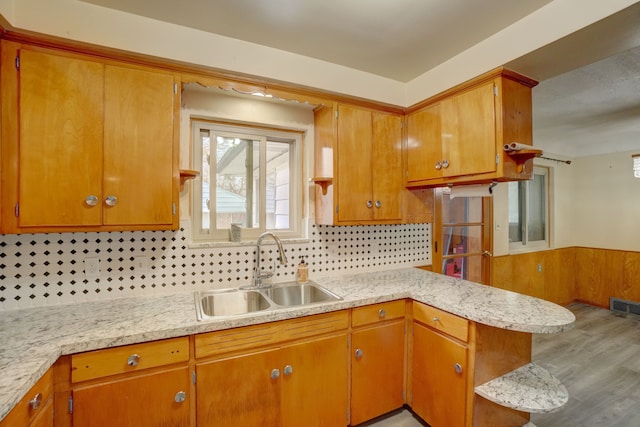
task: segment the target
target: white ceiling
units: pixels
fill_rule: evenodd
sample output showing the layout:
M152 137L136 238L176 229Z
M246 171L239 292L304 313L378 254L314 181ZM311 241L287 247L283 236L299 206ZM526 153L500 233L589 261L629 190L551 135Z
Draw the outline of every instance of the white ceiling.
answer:
M385 0L182 0L82 0L89 3L279 49L326 61L404 82L411 80L540 8L552 0ZM640 149L640 80L640 41L640 1L629 8L506 65L542 82L534 90L534 144L553 154L574 157Z

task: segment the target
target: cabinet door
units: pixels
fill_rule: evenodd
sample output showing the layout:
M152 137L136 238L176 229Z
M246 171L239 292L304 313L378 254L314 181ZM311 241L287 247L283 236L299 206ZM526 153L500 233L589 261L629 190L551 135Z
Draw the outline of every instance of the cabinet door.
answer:
M447 162L448 166L443 165L443 176L450 177L492 172L496 171L496 156L495 103L494 84L492 80L488 83L441 101L440 110L442 138L443 161Z
M442 177L442 162L443 158L442 147L442 137L440 117L440 104L436 104L411 114L407 118L407 131L408 135L407 144L407 181L412 182L437 178Z
M467 347L424 326L414 323L412 378L412 409L432 427L463 427L465 422L467 383L466 379L467 357ZM461 373L456 372L456 364L460 365Z
M32 420L28 427L54 427L54 415L53 400L49 400L39 414Z
M201 363L196 366L197 390L197 420L196 425L200 427L215 426L281 426L280 412L281 408L280 391L282 379L282 367L278 357L278 350L271 350L211 362ZM272 377L272 372L275 368L279 370L279 376Z
M372 113L372 130L373 134L371 163L372 175L371 181L372 185L373 215L375 220L402 220L402 195L404 190L402 172L402 120L400 116L381 113Z
M120 225L173 224L173 159L174 79L172 75L145 70L106 66L105 71L105 118L104 141L104 197L114 196L118 199L115 206L104 205L104 225Z
M101 203L102 195L103 67L100 63L22 49L20 53L19 88L19 223L20 227L78 225L100 225L102 221ZM85 198L95 195L97 206L86 205Z
M73 392L73 427L103 427L122 426L155 427L165 425L175 427L188 427L190 423L190 412L189 395L190 385L188 367L183 367L170 370L101 383L77 388ZM176 395L180 392L187 393L187 399L182 402L177 402Z
M337 200L339 221L367 221L372 219L373 206L372 193L372 113L367 110L341 105L338 111L338 167L337 176L339 180L338 195Z
M351 424L355 425L402 407L403 403L404 349L404 322L386 323L369 329L352 332L351 361Z
M283 374L282 381L282 426L287 427L306 427L343 426L347 425L348 352L346 333L331 337L323 338L282 348L281 362Z

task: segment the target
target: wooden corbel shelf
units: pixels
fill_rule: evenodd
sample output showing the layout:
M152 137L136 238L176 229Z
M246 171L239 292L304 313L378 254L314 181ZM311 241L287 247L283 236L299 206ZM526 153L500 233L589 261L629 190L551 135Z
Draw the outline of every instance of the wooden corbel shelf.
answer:
M521 149L523 150L512 151L508 151L505 153L516 161L517 169L517 173L522 173L524 165L527 161L535 157L540 157L543 152L539 149Z
M184 189L184 186L187 180L195 179L195 178L200 175L200 172L195 170L180 170L180 189L181 193Z
M322 188L322 195L326 195L328 190L328 186L333 184L333 178L329 177L315 177L310 180Z

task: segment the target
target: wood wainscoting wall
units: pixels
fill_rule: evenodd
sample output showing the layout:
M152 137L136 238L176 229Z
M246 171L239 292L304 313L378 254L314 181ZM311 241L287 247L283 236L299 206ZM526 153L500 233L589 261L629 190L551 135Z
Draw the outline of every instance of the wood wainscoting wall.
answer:
M547 300L562 305L568 304L574 300L605 308L609 308L609 298L614 297L632 301L640 302L640 252L580 247L565 248L496 257L492 258L491 275L491 285L499 288L506 289Z

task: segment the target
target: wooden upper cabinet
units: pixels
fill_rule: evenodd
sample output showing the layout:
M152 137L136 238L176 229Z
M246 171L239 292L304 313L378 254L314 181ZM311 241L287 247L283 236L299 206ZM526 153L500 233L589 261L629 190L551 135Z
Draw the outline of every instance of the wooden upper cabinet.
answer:
M407 187L438 186L459 183L473 183L530 179L532 172L532 158L539 153L534 150L525 150L519 153L506 153L503 148L504 144L515 142L532 146L532 120L531 89L537 82L509 71L503 69L481 76L468 83L452 89L425 102L423 106L407 115Z
M402 142L402 116L345 105L341 105L334 109L326 107L316 111L315 118L315 157L315 177L331 178L331 184L326 187L326 191L318 187L316 191L316 222L320 224L349 224L400 223L403 219L403 213Z
M177 120L179 101L174 91L175 78L172 73L148 68L122 65L114 61L105 61L92 57L45 49L3 41L2 46L2 179L2 233L132 230L178 228L177 206L179 181Z

